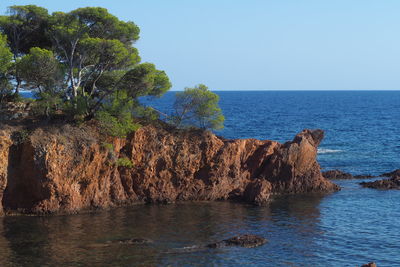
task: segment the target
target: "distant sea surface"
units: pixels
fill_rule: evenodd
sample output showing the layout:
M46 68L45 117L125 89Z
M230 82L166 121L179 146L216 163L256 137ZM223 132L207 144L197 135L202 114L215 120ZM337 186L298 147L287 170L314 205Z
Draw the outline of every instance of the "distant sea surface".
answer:
M380 266L400 266L400 191L385 191L362 188L357 184L363 180L334 181L343 188L340 192L324 196L294 196L280 198L263 207L226 202L204 203L185 203L169 205L146 205L88 214L42 217L5 217L0 220L0 266L354 266L359 266L373 260ZM220 105L226 118L225 128L216 134L229 138L248 138L269 139L284 142L292 139L297 133L306 128L325 130L325 138L319 149L318 159L323 170L338 169L355 174L378 174L400 168L400 91L232 91L219 93ZM236 235L241 233L251 233L261 235L270 240L266 245L256 248L193 249L193 245L202 245ZM175 92L170 92L160 99L142 99L143 103L153 106L165 113L171 114ZM103 247L97 244L118 238L147 238L154 241L150 245L115 245Z

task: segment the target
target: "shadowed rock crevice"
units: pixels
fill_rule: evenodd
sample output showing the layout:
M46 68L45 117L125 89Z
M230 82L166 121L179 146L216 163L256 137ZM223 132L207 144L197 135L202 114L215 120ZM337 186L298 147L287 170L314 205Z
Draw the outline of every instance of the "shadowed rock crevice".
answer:
M4 208L12 210L27 211L36 210L36 204L51 197L51 186L45 178L45 170L38 165L38 160L35 156L36 153L34 148L30 142L26 142L24 143L12 144L9 148L8 157L7 180L7 184L3 193L2 204ZM36 177L33 180L32 177Z

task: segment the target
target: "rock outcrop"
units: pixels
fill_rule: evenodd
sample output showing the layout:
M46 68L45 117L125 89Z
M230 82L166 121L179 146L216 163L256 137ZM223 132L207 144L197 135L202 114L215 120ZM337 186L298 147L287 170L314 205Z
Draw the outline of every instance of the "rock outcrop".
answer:
M384 173L378 176L381 177L392 177L390 178L400 177L400 169L397 169L391 172L385 173Z
M352 174L343 172L339 170L331 170L323 172L322 173L323 177L327 178L328 179L354 179L353 175Z
M383 189L400 189L400 176L396 177L395 177L388 179L384 179L371 182L362 182L359 184L366 188Z
M335 180L355 179L367 179L377 177L368 174L366 175L355 175L353 176L352 174L348 173L338 170L330 170L328 171L322 172L322 174L325 178Z
M333 192L340 188L324 178L321 174L319 165L316 160L317 148L323 137L323 130L305 130L297 135L293 141L282 144L273 141L250 139L226 140L206 131L192 130L168 130L162 127L144 126L126 139L102 140L95 127L86 126L54 125L25 130L2 127L0 131L0 196L2 205L0 210L8 214L16 212L40 214L57 212L71 213L87 209L105 208L138 203L165 203L177 201L216 200L237 200L261 204L267 201L272 195L315 192ZM120 165L121 159L130 163Z
M369 182L363 182L359 184L363 186L364 187L368 188L381 189L400 189L400 169L398 169L388 173L384 173L378 176L381 177L390 177L389 179L385 179Z

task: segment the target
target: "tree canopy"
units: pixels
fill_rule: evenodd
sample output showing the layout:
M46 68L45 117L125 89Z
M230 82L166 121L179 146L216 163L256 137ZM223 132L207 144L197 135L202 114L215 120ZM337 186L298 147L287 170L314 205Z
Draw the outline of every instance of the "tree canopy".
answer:
M60 114L75 121L87 120L95 117L109 134L117 136L125 136L138 127L138 120L158 118L158 114L154 109L142 106L138 98L145 96L160 97L172 87L171 83L166 73L151 63L142 63L138 51L134 46L139 37L139 27L131 21L122 21L102 7L86 7L67 12L55 12L51 14L44 8L33 5L15 6L9 7L7 15L0 16L0 102L13 91L16 96L20 89L33 91L36 95L36 112L49 118L55 114ZM207 129L218 129L223 127L224 118L218 105L218 96L210 91L204 84L191 88L186 88L184 92L176 94L174 121L178 127L191 125Z
M22 89L36 91L39 102L51 99L51 103L58 103L56 109L60 107L59 103L63 103L64 109L74 116L89 118L94 117L96 112L102 109L106 110L107 105L116 101L124 101L121 105L124 112L128 111L127 104L132 113L139 104L138 97L147 95L160 96L171 88L171 84L165 72L157 69L154 64L141 62L138 50L133 46L139 38L140 28L132 22L121 21L115 16L109 13L107 9L99 7L89 7L81 8L68 12L55 12L51 14L44 8L33 5L11 6L6 16L0 16L0 53L0 73L3 78L7 76L7 85L13 85L16 94ZM49 109L51 105L46 104L46 114L50 114ZM120 97L125 94L130 100Z
M175 114L173 116L173 122L177 127L188 126L196 126L205 129L219 129L223 128L223 124L225 119L219 106L218 105L219 99L218 95L208 90L207 86L201 84L192 88L187 88L182 92L176 93L176 99L174 105Z
M3 74L7 73L11 65L12 55L12 54L7 44L7 37L3 35L0 34L0 73Z

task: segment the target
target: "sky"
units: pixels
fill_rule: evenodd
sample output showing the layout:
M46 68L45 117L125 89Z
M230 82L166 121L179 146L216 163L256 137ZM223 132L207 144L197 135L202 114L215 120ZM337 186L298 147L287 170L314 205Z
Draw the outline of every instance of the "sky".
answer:
M67 11L86 6L103 6L122 20L135 22L141 29L140 40L134 45L139 49L142 61L155 63L158 68L166 71L173 85L173 90L181 90L185 87L191 87L201 83L205 84L212 90L400 90L400 1L396 0L249 0L77 0L60 1L56 0L0 0L0 13L6 13L8 6L33 4L47 8L50 12L59 11Z

